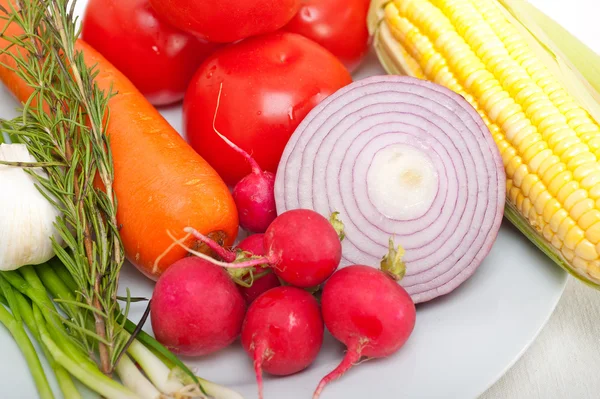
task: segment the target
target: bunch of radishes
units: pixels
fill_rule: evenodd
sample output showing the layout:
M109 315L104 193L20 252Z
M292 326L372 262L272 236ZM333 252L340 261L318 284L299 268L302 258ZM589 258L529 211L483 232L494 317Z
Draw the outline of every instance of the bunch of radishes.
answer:
M387 356L398 350L406 341L413 330L416 316L414 302L390 274L369 266L355 265L346 267L336 272L342 256L342 247L339 233L329 220L312 210L300 209L288 211L274 218L273 175L262 171L254 163L252 174L239 182L233 190L243 226L261 234L252 235L241 242L235 250L228 250L191 228L185 230L215 251L221 261L190 250L196 256L183 259L170 266L157 283L151 302L152 326L157 339L174 352L189 356L200 356L215 352L228 346L240 336L243 347L253 360L259 389L259 397L262 398L262 371L281 376L296 373L308 367L315 359L321 347L325 325L332 335L348 347L347 354L339 366L322 380L314 394L316 399L327 383L343 374L364 356L374 358ZM321 307L311 293L321 289L322 284ZM396 255L386 262L402 262ZM252 163L250 155L244 155Z

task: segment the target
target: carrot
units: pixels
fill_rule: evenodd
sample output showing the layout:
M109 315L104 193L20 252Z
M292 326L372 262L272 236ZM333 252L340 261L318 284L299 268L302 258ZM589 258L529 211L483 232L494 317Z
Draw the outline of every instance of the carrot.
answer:
M128 260L147 276L155 280L173 263L186 256L187 251L179 246L172 246L173 240L168 236L168 231L178 236L183 234L185 226L193 226L203 233L219 240L225 245L232 245L238 230L238 216L235 204L227 186L213 168L195 152L133 85L128 79L96 51L82 40L77 40L76 49L82 52L87 66L96 65L98 72L95 82L101 90L108 91L112 88L117 94L109 100L110 118L107 128L113 159L115 176L114 189L118 202L117 220L121 228L120 233ZM15 67L15 63L8 54L2 54L0 58L0 79L19 101L25 102L34 91L8 67ZM4 30L4 38L23 33L14 23L6 27L6 21L1 21L0 26ZM14 0L0 0L0 5L10 11L9 1L14 4ZM186 242L186 246L199 247L191 236ZM6 49L9 43L0 37L0 48ZM11 51L19 51L15 46ZM162 257L169 247L173 247Z

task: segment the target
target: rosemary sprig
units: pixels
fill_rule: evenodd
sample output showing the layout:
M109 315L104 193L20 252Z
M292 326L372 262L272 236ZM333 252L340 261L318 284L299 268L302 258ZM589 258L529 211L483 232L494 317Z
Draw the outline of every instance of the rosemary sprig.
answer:
M109 116L108 103L113 93L100 90L93 82L98 70L85 64L84 56L77 48L76 43L79 33L73 13L74 0L18 0L12 10L2 10L0 18L21 28L23 33L17 36L2 35L11 44L0 52L11 57L17 67L13 69L33 91L29 100L24 105L20 116L12 120L1 121L6 132L24 144L47 173L48 178L32 173L38 180L41 191L64 215L55 222L64 243L53 242L54 250L76 282L78 299L69 306L78 306L79 317L71 318L69 323L73 334L88 353L99 353L101 371L111 375L129 337L114 316L120 312L117 296L118 275L124 260L124 253L118 230L116 217L117 201L113 191L114 174L108 136L105 131ZM88 323L89 317L93 318L94 323Z

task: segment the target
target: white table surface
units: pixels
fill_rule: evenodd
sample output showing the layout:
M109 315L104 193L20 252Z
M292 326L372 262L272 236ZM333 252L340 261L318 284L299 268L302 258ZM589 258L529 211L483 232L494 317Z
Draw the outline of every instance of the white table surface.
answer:
M539 336L518 362L492 387L479 399L554 399L571 398L575 399L600 398L600 291L594 290L571 278L555 312ZM530 2L558 21L567 29L589 45L595 51L600 53L600 24L598 18L600 14L600 3L596 0L530 0Z
M563 296L550 320L536 340L518 362L492 387L479 399L593 399L600 398L600 343L597 336L600 331L600 292L587 287L576 279L570 278Z

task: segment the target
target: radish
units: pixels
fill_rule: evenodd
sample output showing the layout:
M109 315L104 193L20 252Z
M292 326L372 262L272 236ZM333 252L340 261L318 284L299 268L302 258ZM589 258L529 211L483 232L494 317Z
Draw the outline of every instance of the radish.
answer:
M281 285L279 279L267 265L260 265L248 268L248 270L230 267L229 270L231 276L238 286L240 292L248 305L261 294L270 289ZM224 248L208 237L190 228L190 231L198 241L205 244L222 259L226 262L231 263L235 262L240 256L243 260L246 255L255 256L260 256L264 255L264 234L258 234L252 235L241 241L237 247L237 251L230 251ZM249 274L251 269L252 275Z
M247 237L244 240L240 241L236 248L254 255L258 255L259 256L264 255L264 234L255 234Z
M324 328L319 306L315 298L304 290L288 286L274 288L262 294L251 304L245 317L242 329L242 344L249 356L253 359L260 399L263 397L262 370L277 376L289 375L300 371L308 367L315 359L320 350L323 340Z
M342 362L336 369L322 379L314 394L313 399L317 399L325 386L330 382L340 377L363 357L374 358L386 357L398 351L405 343L413 331L416 318L416 309L413 301L407 292L395 280L404 276L404 266L400 260L403 251L394 251L392 246L389 256L382 261L382 267L386 272L365 265L354 265L343 268L333 274L324 286L321 299L323 316L326 327L334 337L346 345L348 349Z
M242 179L235 185L232 195L238 210L240 226L251 232L258 233L264 233L277 215L274 192L275 176L272 172L263 171L254 158L245 151L219 132L216 128L216 119L222 91L222 83L221 83L217 100L217 104L213 121L213 129L221 139L225 141L233 150L241 155L249 164L251 168L251 173Z
M228 346L239 336L246 309L245 301L227 272L223 269L197 257L190 257L179 260L169 267L158 280L153 293L151 304L152 327L158 341L177 354L189 356L201 356L215 352Z
M334 273L340 263L342 248L339 233L329 220L314 211L306 209L296 209L281 214L273 221L265 233L263 246L266 256L244 260L220 262L201 253L187 248L189 252L194 254L216 265L229 268L246 268L266 264L272 267L276 275L288 284L302 288L311 288L321 284ZM205 242L211 240L189 226L185 231L192 234L198 239ZM336 221L336 227L340 222L333 216L332 221ZM218 246L215 242L211 247ZM176 243L183 246L181 242Z
M246 286L238 285L238 288L249 306L258 296L272 288L280 286L281 284L277 276L269 269L263 269L261 270L254 270L253 279L250 286ZM263 234L256 234L250 236L243 240L238 244L237 249L244 251L253 255L259 256L264 255ZM243 281L249 282L247 277Z

